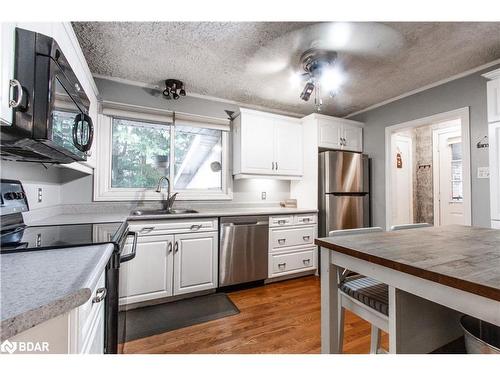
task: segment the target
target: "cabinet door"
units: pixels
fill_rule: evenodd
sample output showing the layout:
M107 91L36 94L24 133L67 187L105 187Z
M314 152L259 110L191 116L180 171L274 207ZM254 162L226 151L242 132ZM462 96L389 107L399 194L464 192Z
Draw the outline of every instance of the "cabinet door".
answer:
M126 304L144 301L171 296L172 294L172 262L173 236L170 235L166 236L147 236L139 237L137 245L136 254L135 258L130 261L121 264L120 273L120 283L119 288L120 304ZM127 244L124 251L129 253L131 244Z
M331 121L320 119L318 122L318 135L319 137L318 144L320 148L337 149L342 149L341 137L343 136L342 131L342 124Z
M489 124L489 155L490 177L490 194L491 216L491 220L500 220L500 122Z
M272 118L261 115L250 113L241 113L241 173L256 174L274 174L273 164L274 160L274 123Z
M14 77L14 60L15 38L15 23L2 23L0 26L0 48L1 54L0 61L1 65L0 70L0 123L5 124L12 124L12 118L13 112L9 105L10 86L9 85L10 80Z
M488 117L488 122L493 122L500 121L500 77L495 79L487 82L487 95Z
M362 135L363 129L359 127L344 126L343 129L344 146L341 148L344 150L351 151L362 152Z
M275 144L274 148L275 174L280 175L300 176L303 174L302 165L303 158L302 137L302 124L294 121L279 120L275 120L274 127L275 127L274 136Z
M104 306L101 306L98 314L94 322L91 330L89 335L86 339L85 343L83 347L82 354L104 354L104 337L105 333L104 320Z
M192 233L175 235L174 256L174 295L175 295L216 288L217 284L218 247L217 232L209 233Z

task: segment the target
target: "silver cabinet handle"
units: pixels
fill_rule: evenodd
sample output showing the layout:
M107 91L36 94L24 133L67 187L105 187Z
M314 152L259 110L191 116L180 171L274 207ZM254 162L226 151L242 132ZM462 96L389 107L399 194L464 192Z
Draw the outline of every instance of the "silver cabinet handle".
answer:
M277 240L280 245L285 243L286 241L286 239L279 239Z
M286 266L286 262L282 263L280 263L279 262L278 267L281 268Z
M277 171L278 169L278 162L275 162L276 168Z
M155 229L155 227L145 227L141 229L140 233L149 233Z
M172 242L169 242L168 245L168 253L172 253Z
M274 170L274 162L272 162L272 170Z
M177 241L176 241L174 246L174 250L176 254L179 250L179 246Z
M303 240L306 241L308 241L310 238L310 236L308 235L304 236L303 235Z
M278 220L278 224L281 225L282 225L286 224L286 220Z
M11 92L15 91L12 89L17 88L17 100L12 99L13 95L12 95L10 100L9 101L9 107L12 108L18 108L21 104L23 99L23 95L24 95L22 86L19 81L15 79L10 79L9 84L10 88L12 88Z
M306 223L310 222L310 218L304 218L303 217L302 222Z
M192 226L191 224L190 230L192 230L196 231L202 228L202 225L200 224L193 224Z
M99 287L96 291L96 294L94 298L92 299L92 303L98 303L104 300L107 294L107 289L104 287L100 288Z
M306 265L308 265L310 262L310 258L306 259L303 259L303 263Z

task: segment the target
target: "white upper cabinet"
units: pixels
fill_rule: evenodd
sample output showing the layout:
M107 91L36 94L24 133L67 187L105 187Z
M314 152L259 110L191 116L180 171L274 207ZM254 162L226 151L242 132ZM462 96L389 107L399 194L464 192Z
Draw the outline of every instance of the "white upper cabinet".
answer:
M9 105L10 95L10 81L14 76L14 50L15 40L14 42L15 35L14 31L15 27L14 24L8 23L2 23L0 26L0 49L1 53L0 62L1 66L0 85L0 122L3 124L12 124L12 109Z
M499 77L493 80L487 82L487 91L488 113L488 122L495 122L500 121L500 72Z
M275 173L281 175L298 176L302 175L302 155L303 151L302 138L302 126L300 122L295 121L277 119L274 123L274 151Z
M303 175L302 161L303 157L302 132L302 125L299 119L252 110L241 109L241 113L233 122L233 174L238 178L265 176L286 179L296 179Z
M320 115L316 115L318 124L318 146L321 148L342 150L358 152L363 152L363 124L353 121Z

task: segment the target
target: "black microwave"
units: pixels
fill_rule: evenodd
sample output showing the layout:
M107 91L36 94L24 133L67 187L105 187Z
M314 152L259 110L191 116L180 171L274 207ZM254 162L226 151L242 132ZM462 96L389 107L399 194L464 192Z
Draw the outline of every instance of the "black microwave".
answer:
M62 164L77 161L85 161L92 144L94 131L92 120L89 115L90 101L60 48L54 39L42 34L16 28L15 35L15 48L14 77L10 82L11 90L9 104L13 110L12 124L2 124L0 128L1 132L0 153L2 159L21 161L30 161Z

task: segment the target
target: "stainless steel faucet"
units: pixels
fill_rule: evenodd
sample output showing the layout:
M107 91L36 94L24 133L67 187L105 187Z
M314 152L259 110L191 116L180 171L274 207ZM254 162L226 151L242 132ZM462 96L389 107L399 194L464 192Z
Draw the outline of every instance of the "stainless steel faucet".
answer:
M156 192L161 193L162 191L162 183L165 179L167 182L167 199L162 202L163 206L164 209L169 212L171 211L177 195L179 193L173 193L175 194L171 195L171 184L169 178L165 176L162 176L158 181L158 186L157 184Z

